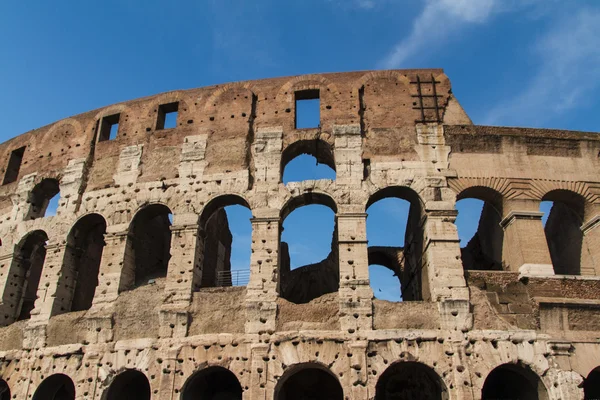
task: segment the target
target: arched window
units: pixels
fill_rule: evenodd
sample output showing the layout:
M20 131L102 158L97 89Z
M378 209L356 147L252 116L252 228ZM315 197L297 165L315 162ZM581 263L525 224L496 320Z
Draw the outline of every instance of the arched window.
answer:
M128 255L125 261L127 265L124 272L129 276L129 284L124 286L130 289L134 286L143 285L154 279L166 277L170 257L171 233L170 229L172 214L167 206L160 204L151 204L138 211L133 219L129 229L130 233L128 239Z
M39 230L30 233L24 237L16 247L15 252L15 256L9 277L13 282L6 284L13 292L9 293L8 299L11 306L15 311L15 316L17 320L24 320L30 318L37 296L37 292L41 276L46 254L46 244L48 237L44 231Z
M280 296L296 304L306 303L325 294L339 291L339 263L337 239L337 231L335 220L336 205L330 197L316 193L300 195L290 200L282 210L282 227L280 237L279 261L280 273Z
M587 400L600 399L600 367L597 367L589 373L587 378L584 381L584 386L583 384L584 392L584 399Z
M51 216L55 215L58 207L58 203L60 196L60 189L58 180L50 178L46 178L36 185L30 193L28 201L31 205L28 215L26 219L34 219L42 217Z
M368 214L367 221L367 236L371 256L369 262L370 266L369 270L372 289L376 298L395 301L408 300L421 300L428 297L428 293L423 293L423 285L427 283L426 270L422 265L423 229L422 223L423 209L419 195L408 187L389 187L378 191L372 195L367 203L366 210ZM376 267L380 264L387 268Z
M63 311L79 311L86 310L91 307L98 281L98 276L104 245L104 235L106 231L106 221L100 214L89 214L78 220L71 230L67 240L68 246L63 273L61 279L65 280L61 284L74 288L72 299L65 299Z
M151 396L151 390L149 382L146 376L140 371L132 369L128 369L116 376L110 385L106 394L105 400L150 400Z
M249 206L243 198L235 195L224 195L211 200L205 207L200 217L200 231L204 241L203 246L199 246L203 252L202 270L199 282L195 282L196 289L200 287L245 286L249 282L250 270L251 238L252 230L251 222L252 214Z
M456 208L458 212L456 224L460 240L463 267L468 270L503 270L502 256L504 233L500 223L502 219L502 196L494 190L486 187L472 187L465 190L457 196Z
M45 379L36 390L33 396L33 400L75 400L75 387L72 380L67 375L61 374L54 374Z
M8 384L4 379L0 379L0 400L9 400L11 399L11 395L10 388Z
M481 400L504 399L548 400L547 392L539 376L528 368L520 364L504 364L491 371L483 384Z
M331 146L323 140L316 139L314 140L301 140L294 143L289 146L283 151L281 162L282 182L284 183L308 180L328 179L335 180L336 176L333 152Z
M576 193L565 190L555 190L546 194L542 199L540 206L541 211L545 213L544 217L545 223L544 229L553 266L556 274L573 275L594 274L593 265L586 261L582 252L584 236L581 228L584 217L585 199Z
M387 368L377 381L375 400L415 399L426 400L448 400L448 392L442 380L436 372L431 368L421 363L415 362L398 362Z
M293 366L289 368L279 380L276 386L274 400L301 400L305 399L318 400L343 400L343 390L337 378L326 368L320 365L308 363Z
M186 382L182 390L181 400L210 399L237 400L241 400L243 391L240 383L236 376L230 371L222 367L215 366L204 369L193 374Z

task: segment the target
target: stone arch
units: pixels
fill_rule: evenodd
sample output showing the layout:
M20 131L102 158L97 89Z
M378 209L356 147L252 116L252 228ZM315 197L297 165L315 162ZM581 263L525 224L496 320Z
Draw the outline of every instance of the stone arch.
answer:
M11 311L6 323L10 323L16 320L20 320L29 319L34 308L37 297L37 292L43 269L46 253L46 242L49 240L47 234L41 230L36 230L26 234L15 247L12 261L7 280L5 292L3 296L3 302Z
M236 375L228 369L220 366L210 366L196 372L187 379L181 390L181 400L210 399L235 400L241 400L243 391L242 387Z
M589 260L584 260L585 255L582 250L584 246L584 237L581 227L584 221L586 204L586 200L583 195L569 190L561 189L555 189L544 194L541 200L553 202L544 230L552 263L556 274L581 275L583 270L590 274L594 274L594 267Z
M9 400L11 399L11 395L10 386L9 386L7 381L3 379L0 378L0 400Z
M547 390L541 378L524 363L519 362L503 364L495 368L488 374L482 387L481 396L481 400L489 400L501 398L509 398L535 400L548 400L549 398Z
M357 95L360 89L368 82L375 79L387 79L394 80L404 85L409 86L411 80L409 79L398 71L390 70L384 70L382 71L374 71L368 72L361 76L353 85L353 93Z
M277 103L281 103L285 102L290 103L293 101L293 92L300 90L319 89L324 88L326 92L336 100L341 93L336 85L325 77L317 74L312 74L310 75L304 75L295 77L287 81L279 90L276 96Z
M403 300L421 300L428 297L427 278L427 269L422 267L423 242L424 236L423 224L424 208L424 204L418 193L414 190L406 186L389 186L378 190L370 195L365 206L365 211L368 211L369 207L378 201L387 198L398 198L406 201L410 204L403 247L404 266L402 275L398 277L400 282L402 295Z
M198 240L202 242L196 247L200 252L200 264L202 268L200 274L194 274L193 284L194 290L203 287L232 286L231 265L230 261L233 237L230 229L225 207L236 205L242 206L252 211L248 201L243 197L237 194L223 194L213 198L206 203L199 217L199 231Z
M281 165L280 169L281 173L280 180L283 181L286 166L294 159L299 156L305 154L311 155L316 159L318 163L324 164L331 168L335 172L336 169L334 155L333 146L327 142L319 138L310 140L303 139L290 144L282 151L281 158Z
M102 215L95 213L90 213L79 218L72 227L67 237L65 254L63 262L62 271L57 290L56 302L53 308L57 312L86 310L91 307L98 281L99 270L104 246L104 237L108 223Z
M584 394L584 400L600 399L600 366L592 370L584 380L583 384Z
M75 386L71 378L63 374L54 374L43 380L34 393L32 400L75 400Z
M176 102L179 103L177 110L179 114L178 118L181 126L185 119L194 115L196 110L193 102L191 102L184 91L177 90L164 93L154 96L150 102L144 107L146 117L148 120L145 128L156 129L156 125L158 112L158 108L162 105Z
M375 264L384 266L400 276L404 269L402 253L403 249L404 248L380 246L368 246L368 261L369 265Z
M151 388L148 379L144 373L136 369L126 369L114 376L107 389L102 396L102 400L150 400L151 396Z
M127 243L123 264L121 284L119 291L127 290L139 285L145 284L148 280L166 277L170 256L171 232L170 228L171 224L170 215L172 215L171 209L162 203L149 203L139 208L133 217L128 230Z
M325 294L339 291L339 262L337 236L337 221L334 220L333 236L330 254L323 260L317 263L301 266L291 271L290 258L288 244L281 240L285 219L295 210L301 207L311 205L322 205L327 207L337 214L337 203L329 194L309 191L305 191L300 195L292 197L284 204L280 211L280 230L279 235L280 239L279 260L280 285L279 290L280 296L291 302L298 304L306 303Z
M480 185L465 188L457 194L457 203L464 199L475 199L483 202L483 206L476 232L469 242L461 250L461 255L463 267L468 270L503 270L503 262L504 231L500 224L503 218L503 203L504 199L503 195L494 188Z
M399 361L389 366L378 379L376 385L376 389L375 400L411 399L434 400L446 400L449 398L447 389L441 377L432 368L425 364L413 361Z
M122 118L119 118L119 133L125 132L132 120L137 120L138 116L134 109L125 104L116 104L107 107L98 112L90 122L86 129L91 132L96 143L99 139L99 124L102 118L116 114L122 114Z
M315 362L307 362L309 363L296 364L288 367L283 375L278 380L274 392L274 400L300 400L304 399L325 400L344 400L343 389L338 379L327 367Z
M214 105L218 103L218 99L225 93L232 90L244 90L248 92L253 96L257 96L258 94L257 90L251 82L238 82L224 85L214 90L209 96L206 100L204 105L203 110L208 115L215 106Z
M26 219L34 219L44 217L51 199L60 194L60 183L58 178L44 178L36 184L29 194L27 200L30 205L29 210L25 218Z

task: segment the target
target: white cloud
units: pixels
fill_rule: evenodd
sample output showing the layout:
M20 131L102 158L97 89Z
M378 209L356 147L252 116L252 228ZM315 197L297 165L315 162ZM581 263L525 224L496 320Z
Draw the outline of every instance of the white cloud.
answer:
M600 80L600 18L600 10L581 9L556 24L538 40L533 49L533 53L538 59L539 68L529 84L513 98L507 99L491 110L483 121L487 124L505 124L514 125L526 123L539 125L553 117L579 106L585 106L591 93L598 88Z
M486 22L491 15L495 12L503 10L504 6L500 6L497 0L425 0L425 6L414 22L410 34L398 43L380 63L382 68L398 68L408 59L424 49L430 49L436 44L438 45L454 33L462 29L469 24L480 24Z

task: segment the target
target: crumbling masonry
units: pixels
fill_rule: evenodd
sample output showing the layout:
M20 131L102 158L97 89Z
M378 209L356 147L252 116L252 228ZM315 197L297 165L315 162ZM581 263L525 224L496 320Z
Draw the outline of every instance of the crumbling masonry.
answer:
M256 400L335 399L467 399L516 398L559 400L600 397L600 137L591 133L473 125L452 93L450 83L443 70L400 70L312 75L235 83L161 94L95 110L25 133L0 145L0 239L0 399L235 399ZM336 225L331 253L323 262L290 271L288 249L279 237L284 217L306 204L323 204L335 211ZM411 202L404 248L369 247L366 236L366 209L377 200L394 196ZM223 207L242 204L253 213L250 276L247 286L232 286L229 259L232 239ZM282 183L282 172L289 161L306 152L335 169L336 179ZM405 301L396 303L374 299L369 283L369 263L383 264L397 273ZM456 202L469 197L485 201L478 232L461 250L456 227ZM320 127L296 130L296 101L319 99ZM544 229L538 205L545 199L555 203ZM61 194L56 216L44 216L50 197ZM169 114L177 113L176 127L165 127Z

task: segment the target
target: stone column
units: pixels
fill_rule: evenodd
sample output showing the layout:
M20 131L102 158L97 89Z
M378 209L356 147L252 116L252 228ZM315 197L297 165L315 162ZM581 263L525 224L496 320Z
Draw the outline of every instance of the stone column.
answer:
M368 367L366 353L368 342L366 341L355 341L348 344L349 351L352 355L351 360L350 370L352 386L351 387L351 396L348 392L344 395L353 399L367 399L368 397L367 383L368 379ZM347 386L343 389L347 390Z
M504 231L503 252L503 260L506 265L506 270L517 272L526 276L546 276L555 275L542 223L543 212L538 211L538 202L523 200L506 200L503 205L504 214L501 224Z
M600 215L597 214L585 221L581 228L583 235L581 265L581 275L600 275Z
M423 228L423 257L421 265L423 269L422 278L422 286L423 300L437 302L440 313L441 323L444 328L464 330L469 329L472 325L472 316L470 312L469 293L464 277L463 267L460 256L459 240L455 222L457 212L449 202L439 201L428 201L426 205L426 215Z
M11 324L16 320L19 309L20 300L23 287L18 284L19 280L24 279L22 268L19 267L22 261L18 253L4 253L0 258L0 272L2 275L2 281L0 281L0 292L2 295L2 301L0 304L0 326L5 326Z
M268 209L254 212L258 215L251 220L252 226L252 250L250 266L250 279L247 287L246 304L247 312L246 333L275 332L279 278L278 258L280 223L279 210Z
M264 343L256 343L251 345L251 365L252 365L250 382L251 384L249 390L243 392L243 400L266 399L273 399L273 391L267 388L268 367L269 363L269 345Z
M353 125L333 125L333 133L335 137L335 149L336 183L339 185L356 184L360 184L363 178L362 147L362 143L361 128L359 124Z
M188 307L192 300L194 289L200 286L203 256L203 238L198 226L198 216L194 214L175 214L171 228L172 233L170 250L171 256L169 263L165 289L166 301L161 307L159 316L161 337L183 337L187 335L189 318Z
M366 233L366 212L348 212L352 210L345 210L337 214L339 264L340 282L339 288L340 318L341 329L351 334L358 334L359 331L372 330L372 302L373 294L369 280L369 269Z

